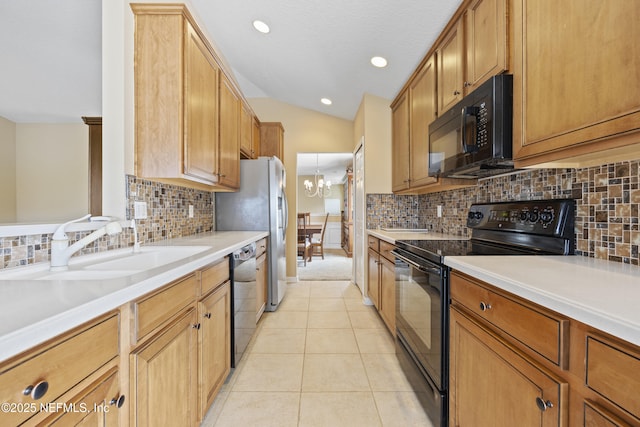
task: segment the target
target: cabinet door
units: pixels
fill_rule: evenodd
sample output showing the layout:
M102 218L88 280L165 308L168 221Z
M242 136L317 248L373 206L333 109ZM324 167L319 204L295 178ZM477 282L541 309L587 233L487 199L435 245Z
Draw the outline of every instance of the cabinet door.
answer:
M410 173L409 162L410 156L409 145L410 139L409 116L409 97L406 91L392 108L392 189L394 192L408 189L410 184Z
M218 110L217 102L218 80L218 68L213 58L191 25L187 24L187 28L185 52L185 140L184 148L185 164L185 174L213 183L217 181Z
M463 23L464 21L460 19L443 40L441 45L437 48L438 78L437 86L438 90L438 112L441 114L446 111L456 103L462 99L463 91L464 55Z
M507 12L506 0L476 0L466 9L465 22L465 40L466 58L465 93L471 92L474 88L493 76L501 73L507 69Z
M230 188L235 189L239 188L240 174L240 102L239 98L227 77L220 71L220 82L219 86L220 94L220 123L219 180L220 185Z
M640 129L640 80L637 76L640 65L640 26L637 21L640 14L640 2L632 1L604 2L600 1L570 2L559 2L552 0L523 0L515 3L523 9L516 14L517 21L522 20L522 26L517 28L518 44L514 50L514 64L522 68L516 72L522 78L514 80L514 158L519 159L535 156L541 161L561 159L568 156L592 154L593 159L602 161L602 156L596 157L593 153L604 148L638 142L637 133ZM520 113L515 110L520 103L524 107ZM575 147L571 151L557 152L568 147ZM616 141L606 141L614 137L621 137Z
M371 249L368 249L368 295L371 300L376 308L380 307L379 297L380 293L380 289L379 285L380 279L379 263L380 257L378 253Z
M231 327L230 312L231 308L230 295L230 282L226 282L199 303L200 321L201 325L199 338L200 342L199 348L200 356L199 360L200 374L200 420L204 417L222 385L230 372L230 364L231 346L230 341Z
M503 342L456 309L451 309L450 352L450 409L451 425L480 427L541 426L560 426L567 425L568 385L521 355L515 352Z
M259 320L265 309L268 295L268 291L267 286L268 282L267 253L265 252L256 259L256 285L257 289L256 306L256 322Z
M262 156L277 156L284 164L284 128L280 122L263 122L260 126L260 130L261 134L260 139L260 152Z
M177 426L193 427L197 421L197 349L196 310L192 308L182 314L145 344L131 353L130 357L131 407L131 426Z
M416 187L437 182L437 178L428 176L429 136L428 129L429 125L436 117L437 112L436 101L436 73L434 57L431 56L412 82L409 89L410 95L410 147L409 151L410 171L410 187Z
M240 149L246 158L255 158L255 151L253 141L253 134L254 134L252 114L244 102L241 102L240 117Z
M395 336L395 307L396 301L395 292L396 288L395 283L395 265L390 261L380 256L380 314L391 333Z

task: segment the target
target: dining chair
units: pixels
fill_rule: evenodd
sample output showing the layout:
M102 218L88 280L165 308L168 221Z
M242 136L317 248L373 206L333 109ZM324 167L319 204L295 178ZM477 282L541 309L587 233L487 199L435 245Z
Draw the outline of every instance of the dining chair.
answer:
M312 251L311 242L309 238L307 230L307 226L309 223L310 213L306 212L307 213L298 213L297 220L297 255L303 257L303 263L306 267L307 260L311 260L311 253Z
M325 217L324 223L320 234L320 238L311 238L311 255L320 255L324 260L324 252L323 245L329 214L328 212Z

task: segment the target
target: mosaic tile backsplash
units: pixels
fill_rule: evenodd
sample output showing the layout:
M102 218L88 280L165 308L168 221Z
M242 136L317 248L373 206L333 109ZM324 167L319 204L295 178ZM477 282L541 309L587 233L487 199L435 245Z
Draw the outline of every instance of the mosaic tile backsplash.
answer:
M206 232L213 230L215 218L214 214L215 210L213 193L164 184L138 178L127 175L127 198L126 219L133 219L134 201L146 201L148 218L136 220L139 240L142 244ZM49 260L51 234L39 235L0 237L0 250L2 254L0 269L22 266ZM113 236L104 236L81 250L80 255L133 246L134 236L131 228L123 228L123 232ZM89 234L88 232L67 232L71 244ZM188 218L188 205L194 206L194 218Z
M436 232L466 236L470 235L466 225L466 216L472 203L496 202L515 200L534 200L564 198L576 198L576 254L585 256L638 265L640 261L638 250L640 245L639 216L640 198L639 179L640 161L629 161L580 169L532 169L480 181L477 186L457 190L421 195L368 194L366 199L367 207L367 227L428 228ZM437 205L443 205L443 217L437 218Z

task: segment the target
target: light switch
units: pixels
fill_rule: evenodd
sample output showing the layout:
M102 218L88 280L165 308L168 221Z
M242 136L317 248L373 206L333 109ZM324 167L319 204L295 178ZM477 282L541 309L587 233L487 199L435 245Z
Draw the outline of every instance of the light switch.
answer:
M437 205L437 217L442 217L443 214L442 211L443 206L441 205Z
M189 205L188 210L188 216L189 218L193 218L194 216L194 207L193 205Z
M146 219L147 217L147 203L143 201L141 202L136 201L135 203L134 201L134 219Z

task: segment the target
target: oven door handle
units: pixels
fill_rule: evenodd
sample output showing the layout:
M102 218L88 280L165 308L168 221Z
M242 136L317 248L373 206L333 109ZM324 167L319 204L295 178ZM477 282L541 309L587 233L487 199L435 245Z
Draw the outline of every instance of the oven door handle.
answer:
M405 257L395 250L389 252L396 257L406 262L420 271L427 273L430 273L439 275L443 274L441 268L435 267L425 267L420 265L414 261L409 259Z

